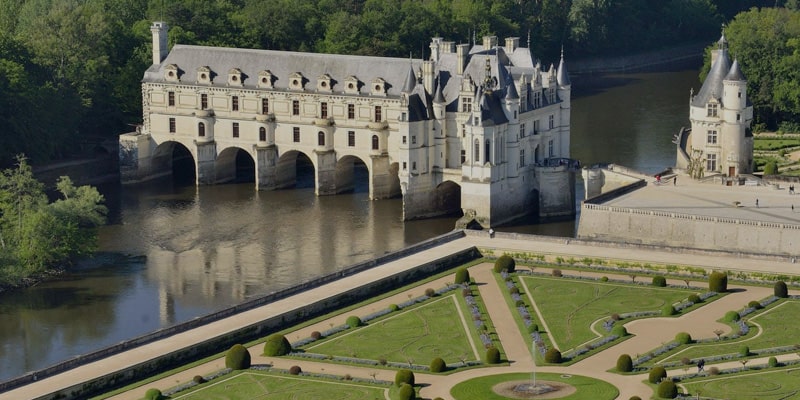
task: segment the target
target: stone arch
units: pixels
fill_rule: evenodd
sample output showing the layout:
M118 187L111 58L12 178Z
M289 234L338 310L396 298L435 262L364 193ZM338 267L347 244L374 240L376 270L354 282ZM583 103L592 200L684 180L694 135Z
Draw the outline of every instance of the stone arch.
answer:
M175 141L164 141L156 146L152 158L151 167L154 174L163 174L165 170L170 174L174 183L185 184L195 184L197 181L197 171L196 156L190 148L182 143Z
M292 187L303 188L314 188L316 179L315 172L317 167L314 163L313 159L301 151L295 150L291 150L280 155L277 163L276 182L276 188L288 188Z
M369 192L372 181L371 167L360 158L353 155L347 155L338 159L336 163L335 176L335 183L336 193L355 192Z
M247 151L239 147L234 146L222 149L217 156L215 163L215 183L234 182L255 182L255 158Z
M461 206L461 186L457 183L450 180L445 180L436 187L433 200L436 208L442 215L462 216L463 214Z

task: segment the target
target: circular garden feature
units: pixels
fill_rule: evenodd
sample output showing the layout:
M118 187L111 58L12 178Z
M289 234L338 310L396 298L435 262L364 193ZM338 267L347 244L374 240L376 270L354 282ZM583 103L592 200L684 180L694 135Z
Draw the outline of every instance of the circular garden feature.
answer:
M597 379L575 375L566 375L550 373L536 373L536 385L546 385L554 389L546 393L536 394L515 390L518 386L532 383L532 375L525 373L511 373L486 376L475 378L462 382L453 387L451 394L455 400L496 400L519 399L563 399L568 400L572 399L613 400L618 396L619 392L613 385Z

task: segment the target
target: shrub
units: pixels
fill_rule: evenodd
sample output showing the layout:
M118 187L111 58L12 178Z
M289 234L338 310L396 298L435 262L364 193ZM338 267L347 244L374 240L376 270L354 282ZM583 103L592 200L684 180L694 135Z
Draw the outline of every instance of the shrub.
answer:
M775 356L768 358L768 363L769 367L776 367L778 366L778 362Z
M744 345L739 348L739 355L743 357L749 356L750 355L750 351L748 346L746 345Z
M498 273L505 271L510 273L514 272L515 268L515 260L511 257L507 255L501 255L495 262L494 271Z
M763 175L776 175L778 171L778 169L777 162L774 160L770 160L766 162L766 163L763 170Z
M239 370L248 369L251 363L251 359L250 355L248 351L245 347L240 344L235 344L227 351L225 359L225 367L235 370Z
M562 271L559 269L554 269L551 271L551 275L555 277L562 277Z
M709 370L709 374L713 376L719 375L720 372L718 368L716 367L711 367Z
M633 396L628 399L630 400L640 400L642 399L638 396Z
M620 372L631 372L633 368L633 364L630 355L626 354L621 354L618 358L616 365L616 369Z
M515 302L515 307L521 307L525 306L525 302L524 301L520 299Z
M788 296L788 291L786 283L782 281L777 281L774 285L774 295L779 298L787 298Z
M356 328L362 325L362 323L361 319L357 316L349 316L346 321L346 325L350 328Z
M620 324L616 324L612 327L611 334L620 337L624 337L628 335L627 329L622 325Z
M727 322L735 322L739 320L740 316L738 312L734 311L727 311L724 317L724 321Z
M617 313L614 313L610 316L612 320L617 321L621 320L621 316Z
M673 381L669 380L666 380L659 383L658 390L658 397L664 399L672 399L677 397L678 393L677 387Z
M416 398L416 394L413 387L407 383L403 383L399 388L397 400L412 400Z
M701 302L701 298L696 294L693 294L689 295L687 300L695 304L699 303Z
M491 346L486 349L486 363L489 364L498 364L501 362L499 349L495 348L497 347Z
M415 382L415 378L412 371L408 369L401 369L396 372L395 381L395 385L399 387L404 383L413 386Z
M756 309L761 309L762 307L761 303L759 301L753 300L748 303L748 307Z
M435 373L444 372L446 369L446 365L445 361L441 358L438 357L433 359L430 365L430 371Z
M289 368L289 374L294 375L299 375L302 371L301 367L294 365Z
M207 383L205 382L207 382L205 378L203 376L199 375L195 375L193 378L193 382L197 384Z
M515 286L514 286L509 289L509 293L513 295L514 294L519 294L519 289Z
M660 366L654 366L650 371L648 377L648 381L653 384L657 384L667 377L667 373L664 367Z
M399 311L400 309L400 307L396 304L390 304L388 308L393 312Z
M671 316L676 314L677 312L673 305L669 304L666 304L662 309L662 315L665 316Z
M688 365L692 364L692 362L690 358L688 357L682 357L681 360L680 360L683 365Z
M310 336L312 336L310 337L316 340L319 340L322 336L320 332L318 331L313 331Z
M681 332L675 335L675 341L682 345L692 343L692 339L689 333L685 332Z
M454 282L456 284L469 283L470 281L470 277L467 268L463 267L461 267L456 270Z
M428 288L425 290L425 294L426 296L431 298L436 296L436 291L432 288Z
M538 328L539 329L537 324L533 324L533 323L527 327L527 329L529 333L538 332Z
M291 345L285 337L286 336L276 333L267 337L264 346L264 356L282 356L290 353L292 349Z
M609 278L606 276L602 276L600 279L601 282L608 282Z
M652 279L652 285L658 287L665 287L667 286L667 282L665 277L663 276L654 276Z
M728 279L727 274L720 272L712 272L709 277L709 290L715 292L719 293L723 293L727 291L727 283Z
M151 388L146 391L144 399L147 400L161 400L163 397L162 393L159 389Z
M546 351L544 358L546 363L558 364L562 362L562 357L561 352L554 348L551 348Z

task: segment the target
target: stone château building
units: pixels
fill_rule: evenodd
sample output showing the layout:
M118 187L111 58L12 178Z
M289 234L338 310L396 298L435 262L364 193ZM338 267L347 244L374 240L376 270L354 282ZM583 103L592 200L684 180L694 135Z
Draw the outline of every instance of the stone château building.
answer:
M120 162L123 182L136 182L171 173L175 147L183 147L191 155L197 184L214 184L236 179L238 159L244 157L252 162L257 189L287 188L295 184L298 157L306 157L314 167L315 191L319 196L353 190L354 165L363 163L369 175L369 198L379 199L402 196L405 220L458 212L486 227L499 225L528 214L544 217L569 217L575 214L574 174L576 163L569 160L571 83L562 57L559 65L544 69L518 38L507 38L503 47L491 36L472 46L432 38L428 60L177 45L167 48L167 24L157 21L150 27L153 35L153 63L142 80L143 122L139 130L120 136Z
M675 139L677 146L677 168L686 170L689 175L696 178L717 174L732 177L753 173L753 137L751 127L753 116L753 108L747 97L747 82L737 60L731 61L728 54L728 43L723 33L717 44L717 49L712 51L710 70L699 92L690 96L690 129L682 129Z

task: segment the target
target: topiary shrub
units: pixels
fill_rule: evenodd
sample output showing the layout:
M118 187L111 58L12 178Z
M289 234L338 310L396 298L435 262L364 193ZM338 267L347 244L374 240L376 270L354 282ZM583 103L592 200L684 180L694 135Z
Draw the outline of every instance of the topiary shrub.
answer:
M499 350L495 347L491 346L486 349L486 363L489 364L499 364L501 361L500 354Z
M425 294L426 296L431 298L436 296L436 293L434 289L432 288L428 288L425 290Z
M563 275L561 270L559 269L554 269L551 271L551 275L555 277L562 277Z
M710 375L714 376L719 375L720 372L718 368L716 367L711 367L709 370L709 375Z
M727 311L724 317L724 321L727 322L735 322L739 320L740 316L738 312L736 311Z
M294 365L289 368L289 374L294 375L299 375L302 371L301 367Z
M545 361L545 362L553 364L558 364L562 362L562 357L561 352L554 348L552 348L547 350L544 357Z
M601 282L608 282L609 278L606 276L602 276L600 279Z
M438 357L433 359L430 365L430 371L436 373L444 372L446 369L446 365L445 361L441 358Z
M701 302L701 298L696 294L692 294L688 296L688 301L692 302L692 303L696 304Z
M616 365L617 371L622 372L631 372L633 368L633 363L630 355L626 354L621 354L618 358Z
M692 343L692 339L689 333L685 332L681 332L675 335L675 341L683 345Z
M658 390L658 394L659 398L666 399L672 399L677 397L678 393L677 387L672 380L665 380L659 383Z
M630 400L643 400L638 396L633 396L628 399Z
M497 273L504 271L511 273L515 271L515 260L511 257L507 255L501 255L495 262L494 267L494 271Z
M401 369L396 372L395 381L395 385L399 387L404 383L413 386L415 383L415 379L414 375L412 371L408 369Z
M292 350L291 344L288 341L283 335L276 333L267 337L264 346L264 356L281 356L289 354Z
M665 277L663 276L654 276L652 279L652 285L658 287L665 287L667 286L667 282Z
M750 351L748 346L746 345L744 345L739 348L739 355L743 357L746 357L750 355Z
M322 335L319 331L313 331L310 336L314 339L317 340L321 339Z
M239 370L248 369L251 364L251 357L248 351L245 347L240 344L235 344L227 351L225 359L225 367L235 370Z
M764 166L763 169L763 175L776 175L778 172L778 166L776 161L774 160L768 160Z
M207 381L203 376L199 375L195 375L193 378L193 382L197 384L199 384L206 383Z
M712 272L709 277L709 290L715 292L719 293L723 293L727 291L727 283L728 279L727 274L720 272Z
M400 309L400 307L396 304L390 304L388 308L393 312L399 311Z
M350 328L356 328L362 325L362 323L361 319L357 316L349 316L346 321L346 325Z
M469 283L470 281L470 277L467 268L463 267L461 267L456 270L454 282L456 284Z
M653 384L657 384L667 377L667 373L664 367L660 366L654 366L650 371L648 375L648 381Z
M159 389L151 388L146 391L144 399L147 400L159 400L163 399L163 397L162 393Z
M620 324L616 324L612 327L611 334L620 337L624 337L628 335L627 329L622 325Z
M753 300L748 303L748 307L756 309L761 309L762 307L761 303L759 301Z
M673 305L669 304L666 304L662 309L662 316L671 316L676 314L677 312Z
M533 323L527 327L527 329L529 333L538 332L539 329L537 324L533 324Z
M406 383L403 383L398 391L397 400L411 400L415 399L416 395L413 386Z
M782 281L777 281L774 285L774 295L779 298L787 298L788 296L788 291L786 283Z
M773 356L768 359L768 366L771 367L776 367L779 365L777 360L776 357Z

